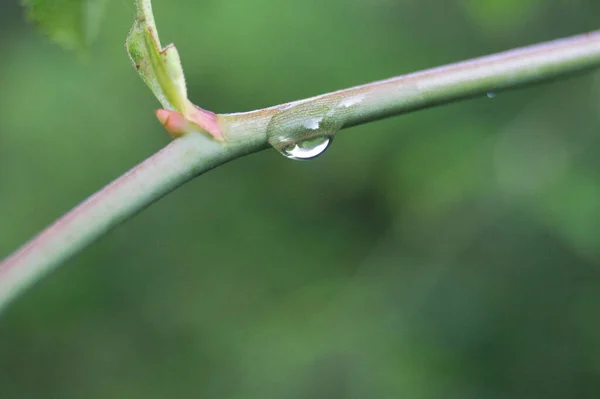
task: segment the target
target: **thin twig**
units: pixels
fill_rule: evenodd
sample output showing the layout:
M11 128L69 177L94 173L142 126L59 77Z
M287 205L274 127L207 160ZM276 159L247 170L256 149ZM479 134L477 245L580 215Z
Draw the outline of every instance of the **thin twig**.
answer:
M302 118L307 109L324 106L337 109L340 126L347 127L432 106L551 79L600 66L600 31L536 45L385 80L251 112L218 115L218 122L225 136L225 143L221 143L199 133L191 133L175 140L162 150L114 181L61 218L0 264L0 309L27 287L94 241L103 234L194 177L230 160L267 148L267 126L277 112L298 112L297 118ZM284 124L277 127L283 135L289 127Z

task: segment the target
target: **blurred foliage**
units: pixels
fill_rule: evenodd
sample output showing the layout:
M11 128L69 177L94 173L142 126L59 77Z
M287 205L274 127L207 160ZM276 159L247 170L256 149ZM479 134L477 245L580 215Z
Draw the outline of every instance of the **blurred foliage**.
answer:
M178 190L114 231L32 289L0 317L0 398L162 398L166 397L257 398L531 398L597 397L600 393L600 161L600 75L596 72L551 84L450 105L344 130L324 156L311 162L293 162L270 150L225 165ZM266 0L155 0L154 8L162 38L179 46L192 101L220 113L248 110L497 51L597 28L600 3L590 0L507 1L415 0L312 0L293 2ZM0 256L6 255L76 203L169 142L151 111L158 106L129 63L123 44L134 14L130 1L109 2L106 25L84 63L33 32L16 3L3 1L0 16Z
M97 35L107 0L21 0L23 4L28 10L27 15L31 19L51 38L66 48L83 50L94 40Z

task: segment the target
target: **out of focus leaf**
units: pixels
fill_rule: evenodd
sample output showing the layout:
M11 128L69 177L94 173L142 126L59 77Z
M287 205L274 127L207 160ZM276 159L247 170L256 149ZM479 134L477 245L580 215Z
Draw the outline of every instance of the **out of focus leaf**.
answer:
M55 42L68 49L80 50L86 48L97 36L107 0L22 0L22 4L27 8L27 12L28 18L34 21L42 31L50 37Z

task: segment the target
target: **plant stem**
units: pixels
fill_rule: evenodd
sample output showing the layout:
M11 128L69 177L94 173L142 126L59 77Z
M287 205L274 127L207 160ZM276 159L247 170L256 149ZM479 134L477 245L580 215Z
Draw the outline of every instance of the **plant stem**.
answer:
M339 109L338 117L344 128L375 120L457 100L546 80L600 66L600 30L578 36L523 48L385 80L251 112L218 115L218 121L226 140L225 145L199 133L191 133L175 140L162 150L114 181L61 218L0 264L0 310L24 289L91 243L104 233L194 177L228 161L267 147L267 126L274 115L284 109L291 113L297 104L300 113L307 106L330 106ZM342 101L348 101L352 106L340 107ZM281 125L283 135L288 126Z
M149 205L196 176L230 160L262 148L262 140L255 142L245 141L239 145L222 145L200 133L192 133L173 141L160 151L109 184L58 220L5 260L0 265L0 310L25 288L84 248L113 227L130 218Z
M310 103L314 105L334 107L344 100L353 98L360 99L360 103L346 108L338 114L344 127L349 127L384 118L455 101L553 79L578 72L600 67L600 30L585 34L534 45L388 79L321 95L307 99L279 105L260 110L243 113L219 115L226 121L230 119L238 125L241 118L243 126L252 118L254 129L264 130L274 114L291 106Z

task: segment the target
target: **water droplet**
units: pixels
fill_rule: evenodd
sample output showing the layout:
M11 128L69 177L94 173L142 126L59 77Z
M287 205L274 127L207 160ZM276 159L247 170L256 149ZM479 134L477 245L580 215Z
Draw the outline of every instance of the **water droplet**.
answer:
M321 136L295 143L282 149L282 153L287 157L291 159L301 160L305 160L313 158L324 152L328 147L332 141L332 138L325 136Z
M333 108L328 105L321 103L317 100L303 103L296 103L293 107L283 106L272 118L267 128L267 137L270 145L287 158L298 160L305 160L314 158L323 153L330 145L336 133L342 126L340 115L337 111L343 108L339 106Z
M487 95L487 97L491 99L496 97L496 93L490 92L488 92Z

